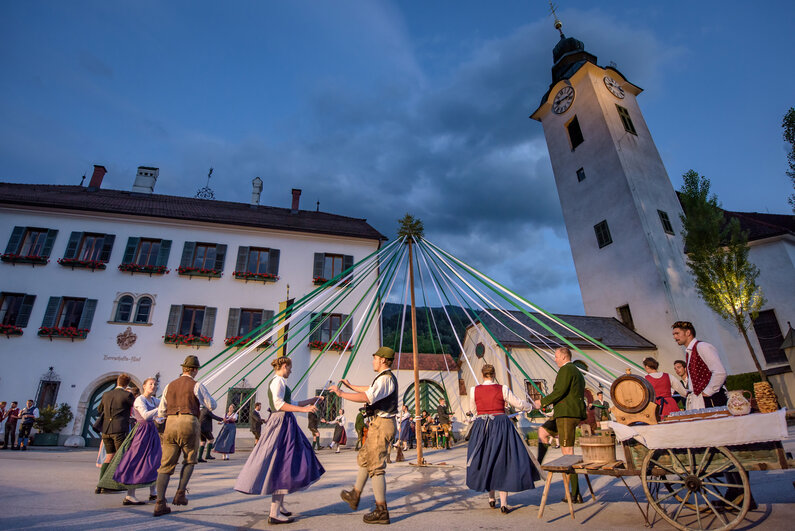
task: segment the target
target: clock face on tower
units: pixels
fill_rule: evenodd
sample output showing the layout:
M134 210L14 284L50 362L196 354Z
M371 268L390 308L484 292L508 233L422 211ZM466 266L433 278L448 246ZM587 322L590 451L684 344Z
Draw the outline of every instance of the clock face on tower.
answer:
M570 86L565 86L559 90L554 99L552 105L552 110L557 114L562 114L568 110L573 102L575 94L574 89Z
M623 99L625 96L623 88L619 84L618 82L609 76L604 76L604 83L607 88L612 94L618 98Z

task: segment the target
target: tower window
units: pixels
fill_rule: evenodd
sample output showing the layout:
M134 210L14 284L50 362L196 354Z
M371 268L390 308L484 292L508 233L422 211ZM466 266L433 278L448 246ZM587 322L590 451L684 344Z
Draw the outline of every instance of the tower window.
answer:
M586 176L583 168L579 168L576 173L577 174L578 182L583 182L581 181L585 180Z
M674 230L668 215L665 211L658 210L658 214L659 216L664 230L667 234L674 235Z
M583 142L584 140L581 129L579 125L578 119L576 116L568 123L567 128L571 145L573 150Z
M616 104L617 109L625 130L633 135L637 135L634 125L630 117L629 113L627 109L621 106Z
M772 364L787 363L787 358L785 353L780 347L784 340L778 321L775 314L774 310L759 311L757 316L753 321L753 326L763 353L765 360L768 364Z
M612 243L612 240L608 225L606 220L604 220L594 226L594 229L596 236L599 248L602 248Z
M635 329L633 320L629 305L624 305L617 308L617 312L622 323L628 328L632 330Z

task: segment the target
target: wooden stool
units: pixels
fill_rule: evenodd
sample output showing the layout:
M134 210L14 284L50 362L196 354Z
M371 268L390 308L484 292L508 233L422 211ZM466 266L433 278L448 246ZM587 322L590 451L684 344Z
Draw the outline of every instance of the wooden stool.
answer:
M558 473L562 475L564 483L564 489L571 517L575 519L570 490L567 480L571 474L577 475L574 466L582 462L583 460L582 456L574 455L564 455L540 467L547 472L547 477L539 509L538 518L541 518L545 507L551 482L554 474ZM594 495L588 476L584 474L590 491L592 496Z

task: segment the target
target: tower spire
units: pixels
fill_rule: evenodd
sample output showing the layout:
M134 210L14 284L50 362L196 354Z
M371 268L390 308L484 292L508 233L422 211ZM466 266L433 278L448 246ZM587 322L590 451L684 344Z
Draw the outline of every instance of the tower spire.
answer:
M550 9L550 13L554 18L554 27L560 32L561 39L566 38L562 31L562 23L559 19L556 13L557 7L551 0L549 1Z

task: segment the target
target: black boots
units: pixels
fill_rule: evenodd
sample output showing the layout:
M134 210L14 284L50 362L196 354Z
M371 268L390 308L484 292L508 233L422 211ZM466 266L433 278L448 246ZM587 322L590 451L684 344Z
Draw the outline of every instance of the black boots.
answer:
M546 444L539 441L538 444L538 448L537 459L539 464L542 464L546 453L549 447L549 444Z

